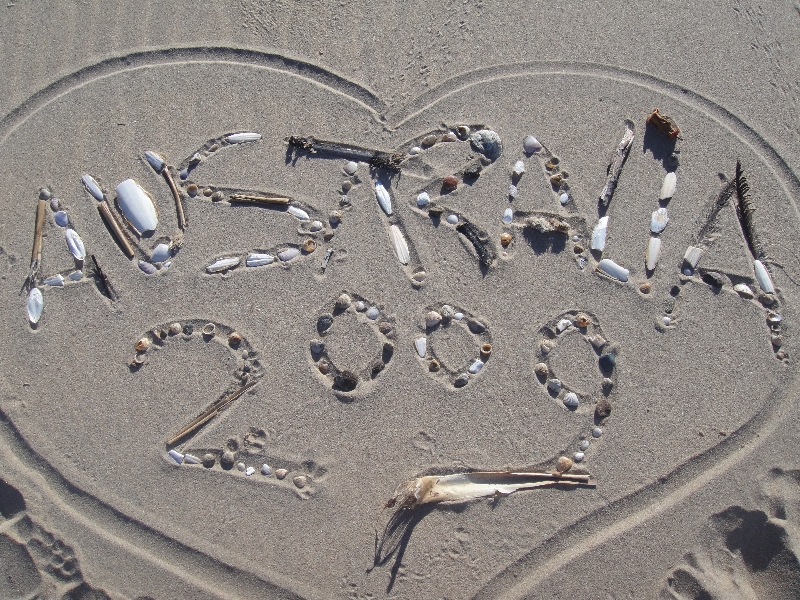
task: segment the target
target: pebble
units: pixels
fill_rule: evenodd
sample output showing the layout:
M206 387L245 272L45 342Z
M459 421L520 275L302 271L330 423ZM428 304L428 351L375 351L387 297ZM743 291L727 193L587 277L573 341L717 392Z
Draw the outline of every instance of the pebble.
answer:
M570 392L565 395L563 399L563 403L567 408L574 409L579 406L579 398L574 392Z
M594 428L593 428L591 433L594 438L599 438L602 436L603 432L601 428L597 427L596 427Z
M480 176L482 170L482 166L478 163L473 163L466 167L463 173L463 179L475 179Z
M392 337L393 329L392 324L386 321L382 321L379 325L379 331L384 335L388 337Z
M559 393L562 388L562 382L558 379L550 379L547 383L547 389L556 394Z
M182 330L185 335L192 335L193 331L193 326L192 324L188 324L184 326Z
M692 276L694 272L693 271L690 267L687 267L683 269L683 275L690 277Z
M437 372L440 370L440 366L439 362L435 359L432 359L429 364L429 371L432 372Z
M307 484L307 478L304 476L300 475L293 478L293 482L295 486L299 489L300 489L304 488Z
M324 375L328 374L329 370L329 364L325 361L321 361L318 365L318 369L320 373Z
M669 316L664 316L662 320L664 326L668 326L671 324L672 320Z
M548 354L552 349L552 345L550 342L546 341L542 341L540 344L540 349L543 355L544 354Z
M643 282L639 287L639 291L644 294L649 294L652 288L652 283L650 282Z
M323 227L323 223L320 221L316 220L311 223L310 227L310 231L315 232L321 230Z
M241 335L236 332L232 332L228 337L228 344L233 347L237 346L241 343L243 339Z
M582 452L576 452L574 455L574 462L578 463L583 461L586 455Z
M540 151L542 148L542 146L538 140L532 135L528 135L525 139L523 143L523 147L525 152L529 154Z
M329 314L324 314L318 317L317 324L317 329L319 333L323 333L331 327L333 323L333 316Z
M50 201L51 211L56 212L61 209L61 205L60 200L56 198L52 198Z
M525 173L525 166L523 160L518 160L514 165L512 172L514 176L519 177Z
M437 326L441 323L442 319L442 315L435 311L431 311L426 315L426 319L425 323L427 328L433 328Z
M275 472L276 477L280 480L282 480L287 476L288 472L288 470L284 469L277 469Z
M39 199L42 200L50 200L51 196L51 192L47 189L45 188L41 188L39 192Z
M454 382L454 386L458 388L466 386L469 380L469 376L467 373L463 373L458 376Z
M457 321L461 321L462 320L464 316L463 313L459 312L457 312L453 315L453 319Z
M235 456L233 452L227 449L222 455L220 459L220 464L223 469L230 469L233 467L235 460Z
M606 418L610 415L612 408L610 401L606 398L601 398L597 403L595 407L595 413L596 417L602 419Z
M348 294L342 293L337 299L334 306L338 309L343 310L349 307L352 302L351 298Z
M245 471L247 467L246 467L245 463L240 461L236 465L237 470L241 472L243 472Z
M358 163L357 163L353 161L349 161L344 167L344 171L349 175L351 175L351 176L355 174L358 168Z
M458 186L459 182L458 178L453 175L449 175L444 178L442 183L443 187L447 190L454 190Z
M264 463L259 471L265 476L270 476L272 473L272 471L268 464Z
M433 134L431 134L426 136L421 140L421 144L427 146L431 146L435 144L438 140L437 136Z
M347 193L351 188L352 190L352 182L348 180L344 180L342 184L342 188L343 192ZM342 200L343 199L345 203L349 202L346 196L342 196Z
M204 188L202 192L205 197L210 197L213 195L214 191L210 188Z
M413 156L419 154L423 152L422 148L415 146L416 147L412 147L409 151L409 154Z
M426 206L430 204L430 196L425 192L421 192L417 197L417 205L421 208Z
M573 464L572 460L566 457L562 456L557 460L556 469L559 473L564 473L568 471L572 468Z
M187 185L186 190L189 195L193 197L197 195L199 191L199 187L196 184L192 183L192 184Z
M217 191L212 193L211 198L212 201L217 202L223 200L224 196L224 195L221 191Z
M566 191L558 197L558 201L561 202L561 206L563 206L569 202L569 195Z
M366 312L366 316L371 320L375 320L380 316L380 312L375 306L369 308Z
M613 380L609 378L604 378L601 383L603 390L609 390L613 388L614 384Z
M782 337L778 335L772 335L771 338L771 342L772 344L776 349L781 347L783 342Z
M610 371L614 369L616 361L615 355L610 353L602 354L599 360L599 365L602 371Z
M188 177L188 171L187 169L183 169L179 172L179 176L181 180L186 180Z
M247 467L245 471L245 475L248 476L248 477L253 475L256 471L256 469L255 468L251 466L252 467Z
M549 366L545 363L537 363L534 368L535 374L541 377L547 377L549 374Z
M587 451L590 445L590 444L589 440L582 440L579 446L582 451Z
M456 225L459 221L459 220L458 216L454 214L450 214L446 219L449 224Z
M324 351L325 347L324 341L320 340L311 340L310 345L311 353L316 355L320 354Z

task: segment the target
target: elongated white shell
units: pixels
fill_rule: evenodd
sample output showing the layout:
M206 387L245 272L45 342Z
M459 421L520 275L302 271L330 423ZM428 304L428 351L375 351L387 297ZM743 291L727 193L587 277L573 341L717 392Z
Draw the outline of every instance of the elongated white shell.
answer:
M703 249L699 247L689 246L686 251L683 258L686 263L690 265L693 270L696 267L703 253Z
M153 250L151 256L151 261L155 263L160 262L164 262L170 257L171 253L169 245L164 243L160 243Z
M266 265L270 264L274 261L274 257L268 254L264 254L252 253L247 257L246 262L246 267L257 267Z
M537 152L542 149L542 146L538 140L532 135L528 135L525 139L523 143L523 147L526 153L532 153Z
M165 164L165 160L161 156L156 153L149 150L145 151L145 155L146 159L152 167L154 169L158 172L161 172Z
M73 281L77 281L81 279L82 279L83 275L82 271L78 270L73 272L69 275L69 279Z
M101 201L104 199L104 195L99 185L96 181L92 176L88 174L84 174L81 180L83 184L87 190L93 197L99 201Z
M143 233L155 230L158 224L158 219L155 207L151 198L143 188L132 179L127 179L116 186L117 199L121 210L127 219L138 232Z
M191 454L185 454L184 459L185 463L194 465L202 463L201 459Z
M659 195L659 199L662 200L668 199L673 197L675 193L676 189L676 172L668 172L665 176Z
M607 234L607 230L609 217L605 216L600 218L592 233L591 249L594 250L603 251L605 247Z
M764 264L759 260L754 260L754 269L756 278L760 288L766 293L770 294L775 292L775 289L769 273Z
M667 225L669 220L668 216L668 212L666 208L660 208L653 212L651 216L651 222L650 226L651 232L658 234L662 232Z
M257 141L262 137L260 134L252 132L243 132L241 133L237 133L227 136L227 141L232 144Z
M288 262L296 257L300 254L300 250L297 248L290 247L278 253L277 255L280 260L284 262Z
M734 291L735 291L742 297L748 299L752 299L754 296L753 292L751 288L745 284L740 283L733 286Z
M77 232L71 229L66 229L65 233L65 237L68 248L71 253L75 258L77 260L81 261L85 259L86 254L85 247Z
M407 265L410 260L410 255L408 247L401 230L395 225L390 225L390 239L399 260L403 265Z
M627 282L630 272L613 261L609 259L602 259L598 264L598 269L608 275L623 282Z
M306 221L311 220L307 212L303 210L296 206L291 205L287 208L287 212L288 212L297 218L302 221Z
M476 374L481 370L484 365L483 361L479 359L477 359L469 368L469 372L472 374Z
M518 177L525 173L525 166L523 161L522 160L518 160L515 164L512 171L514 175Z
M40 290L34 287L30 291L27 300L27 312L29 320L32 324L36 324L40 319L43 309L43 297Z
M653 271L656 267L660 257L661 249L661 238L651 237L648 246L646 253L646 269L649 271Z
M240 264L240 258L236 257L232 257L230 258L224 258L218 260L205 268L208 273L215 273L225 271L234 268Z
M168 452L168 454L178 465L182 464L182 463L184 459L184 455L176 450L174 449L173 449Z
M510 224L513 220L513 210L509 207L504 210L503 218L502 216L502 221L507 224Z
M61 274L57 274L44 280L44 284L53 287L60 287L64 286L64 279Z
M59 211L54 214L54 219L57 225L61 227L67 227L69 223L69 217L65 211Z
M378 202L381 207L387 215L392 215L392 207L391 198L389 193L385 186L380 182L376 180L375 187L375 191Z
M414 343L417 354L422 358L424 358L426 354L427 346L427 337L422 337L415 340Z

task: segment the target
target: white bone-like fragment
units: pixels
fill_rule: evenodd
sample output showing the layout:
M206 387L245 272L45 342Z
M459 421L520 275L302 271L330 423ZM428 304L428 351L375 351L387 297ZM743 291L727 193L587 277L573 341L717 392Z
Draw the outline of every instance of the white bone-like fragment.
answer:
M380 182L376 180L375 187L375 191L378 202L381 207L387 215L392 215L392 207L391 198L389 192L384 185Z
M665 175L659 195L659 200L664 200L672 198L674 196L676 189L676 172L670 172Z
M300 250L297 248L290 247L278 253L277 256L282 262L287 262L295 258L300 254Z
M64 286L64 279L61 274L57 274L44 280L43 284L53 287L60 287Z
M609 216L605 216L600 218L592 233L591 249L602 252L605 248Z
M630 272L610 259L602 259L598 264L597 268L602 272L611 277L623 282L627 282Z
M247 257L246 262L246 267L255 267L264 266L270 264L274 261L274 257L269 254L264 254L252 253Z
M168 454L178 465L182 464L182 463L184 459L184 455L179 452L173 449L168 452Z
M650 228L652 233L658 234L663 232L669 221L667 208L660 208L651 214L651 221Z
M236 257L229 258L220 259L205 268L208 273L216 273L225 271L229 270L238 266L240 262L240 258Z
M43 309L43 297L40 290L34 287L30 291L27 300L27 312L29 320L32 324L36 324L40 319Z
M297 218L302 221L306 221L311 220L307 212L295 206L291 205L287 208L287 212L288 212Z
M696 268L703 253L703 249L699 247L689 246L686 251L684 255L683 259L692 269Z
M153 169L160 173L165 165L165 160L159 155L153 151L147 150L145 154L146 159Z
M406 240L405 239L401 230L395 225L390 225L390 239L397 256L402 265L407 265L410 260L410 255Z
M481 370L484 365L483 361L479 359L477 359L468 369L471 374L476 374Z
M76 260L81 261L85 260L86 254L85 247L79 235L72 229L66 229L65 234L66 243L69 250Z
M201 459L191 454L185 454L184 458L184 462L188 464L200 464L202 463Z
M104 195L99 185L96 181L92 176L88 174L84 174L81 179L82 183L89 192L96 200L101 201L104 199Z
M418 354L421 358L425 358L427 347L427 337L420 337L414 341L415 348Z
M117 201L125 217L138 232L143 233L155 230L158 224L158 219L155 206L149 194L133 179L127 179L116 186Z
M262 135L257 133L251 132L242 132L233 134L227 136L227 141L232 144L251 142L261 139Z
M763 263L759 260L754 260L754 268L756 279L761 289L766 293L771 294L775 292L775 289L769 272Z
M646 253L646 268L649 272L655 270L660 257L661 249L661 238L651 237L648 246Z
M416 200L418 207L422 208L426 206L430 203L430 195L426 192L422 192L417 196L417 200Z

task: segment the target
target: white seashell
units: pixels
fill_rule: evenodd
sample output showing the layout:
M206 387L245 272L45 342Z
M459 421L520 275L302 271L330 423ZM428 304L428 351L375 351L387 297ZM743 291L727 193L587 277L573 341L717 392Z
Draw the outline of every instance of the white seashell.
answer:
M484 364L483 360L477 359L468 369L471 374L476 374L481 370L484 365Z
M414 340L414 345L417 353L421 358L425 357L427 349L427 337L422 337Z
M356 311L361 312L365 311L366 309L366 304L362 301L357 301L355 304Z
M296 257L300 254L300 250L297 248L287 248L276 255L281 261L286 262L290 261Z
M392 207L391 198L389 192L384 185L380 182L376 181L375 186L375 191L378 202L381 207L387 215L392 215Z
M528 135L525 139L523 143L523 147L526 153L530 154L538 151L542 149L542 146L538 140L532 135Z
M608 275L623 282L627 282L630 272L613 261L609 259L602 259L598 264L598 269Z
M664 316L662 320L664 326L668 326L671 324L672 320L669 316Z
M568 319L562 319L557 323L556 328L559 333L561 333L572 325L572 322Z
M446 219L448 223L455 225L457 224L459 220L457 215L453 214L450 214Z
M138 232L143 233L155 230L158 223L158 219L155 207L151 198L143 188L131 178L119 183L116 188L117 200L121 210L127 219Z
M601 428L597 427L594 427L591 432L593 437L598 438L602 436L603 432Z
M173 449L168 452L168 454L178 465L182 464L182 463L184 459L184 455L179 452L178 451Z
M687 276L685 277L690 277L692 276L694 272L692 268L688 267L687 266L684 270L683 268L683 275Z
M252 476L256 471L257 470L253 467L248 467L245 471L245 475L248 476Z
M86 254L85 247L77 232L71 229L66 229L65 234L66 243L70 252L76 260L81 261L85 259Z
M402 265L406 265L410 262L410 253L402 232L396 225L391 225L389 233L391 242L398 258Z
M226 258L220 259L205 268L208 273L216 273L226 271L230 269L234 268L238 266L240 262L240 258L235 257Z
M667 225L669 220L668 216L668 212L666 208L660 208L651 214L651 221L650 228L652 233L660 234Z
M509 224L513 221L513 210L509 207L505 209L502 220L504 223Z
M321 230L323 227L323 223L320 221L316 220L311 223L310 227L310 231L315 232Z
M691 266L692 269L696 268L703 253L703 249L699 247L689 246L686 251L683 258L684 261Z
M171 265L171 262L173 261L165 261L162 266L164 269L168 269Z
M257 267L266 265L271 264L274 260L274 256L267 254L263 254L251 253L246 259L246 267Z
M646 252L646 268L649 272L655 270L660 257L661 249L661 238L651 237Z
M184 462L188 464L200 464L202 463L201 459L193 455L189 454L185 454L184 457Z
M75 271L69 275L69 279L73 281L77 281L82 279L83 277L83 272L79 270Z
M369 308L366 312L366 316L371 320L375 320L380 316L380 312L375 306Z
M585 456L584 452L576 452L574 455L574 462L578 463L583 461L585 457Z
M160 173L165 164L165 160L159 155L153 151L147 150L145 153L145 157L148 162L154 170Z
M92 176L88 174L84 174L81 180L83 184L87 190L93 197L99 201L101 201L104 199L104 195L99 185L96 181Z
M245 463L240 461L236 463L236 467L240 472L244 472L246 469L247 468Z
M598 349L602 348L606 344L606 340L598 334L593 335L588 337L588 339L593 346Z
M304 221L311 220L307 212L295 206L291 205L287 208L287 212L288 212L300 220Z
M429 194L425 192L421 192L417 198L417 205L421 208L427 206L430 202L430 198Z
M766 293L771 294L775 292L775 289L769 273L764 264L759 260L754 260L754 269L756 278L760 288Z
M355 174L358 168L358 163L357 163L353 161L349 161L343 168L346 174L351 175L351 176Z
M227 136L227 141L232 144L240 143L251 142L259 140L262 136L260 134L251 132L243 132L241 133L232 134Z
M163 243L156 246L153 250L151 256L151 260L153 263L164 262L171 256L170 245Z
M57 225L61 227L67 227L69 220L68 214L64 211L59 211L54 214L54 218Z
M558 379L549 379L547 382L547 389L554 393L559 393L562 387L562 382Z
M510 183L509 188L508 195L513 199L517 197L518 193L518 189L516 185Z
M525 171L525 166L523 161L522 160L518 160L515 164L512 171L514 175L518 177L522 175Z
M40 319L43 309L43 297L40 290L34 287L29 292L27 300L27 312L29 320L32 324L36 324Z
M579 400L578 395L573 392L569 392L564 396L563 400L563 404L568 408L573 409L579 407Z
M427 328L432 328L436 327L441 323L442 319L442 315L435 311L431 311L426 315L426 319L425 323Z
M659 196L659 200L664 200L672 198L674 196L676 189L676 172L670 172L665 175L660 191Z
M43 284L53 287L57 287L64 286L64 279L62 275L58 274L48 278L44 280Z
M457 312L453 315L453 319L458 320L456 321L461 321L464 317L463 313L459 312Z
M263 464L260 471L261 471L262 475L269 476L272 474L272 470L269 465L265 463L266 464Z
M423 151L421 147L413 147L409 150L409 154L413 156L422 153Z
M590 446L590 441L588 440L582 440L579 446L582 451L587 451Z
M740 283L733 286L734 291L735 291L742 297L747 299L751 299L755 296L751 288L745 284Z
M607 230L609 217L606 216L599 219L598 223L595 227L592 234L591 249L594 250L603 251L605 247L607 234Z
M570 197L568 193L564 192L559 196L560 204L565 205L570 201Z
M138 265L141 270L148 275L154 274L157 270L155 266L150 263L143 260L139 260Z

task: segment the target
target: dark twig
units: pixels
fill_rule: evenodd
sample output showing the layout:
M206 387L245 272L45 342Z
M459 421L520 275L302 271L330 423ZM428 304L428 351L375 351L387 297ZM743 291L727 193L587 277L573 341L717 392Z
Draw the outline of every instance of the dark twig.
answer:
M112 301L116 301L119 298L111 283L108 277L99 265L97 260L94 254L92 254L91 257L95 267L95 271L101 282L105 291L108 296Z

